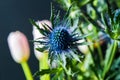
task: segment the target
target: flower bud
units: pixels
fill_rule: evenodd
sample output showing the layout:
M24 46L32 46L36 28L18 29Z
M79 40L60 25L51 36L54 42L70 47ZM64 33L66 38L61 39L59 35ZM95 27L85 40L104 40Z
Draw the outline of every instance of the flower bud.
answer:
M8 37L8 45L10 49L11 55L15 61L15 62L19 63L27 61L30 55L30 53L28 41L25 35L22 33L18 31L14 32L11 32Z
M42 57L43 55L44 54L36 50L36 48L40 48L44 46L43 45L36 43L34 43L34 52L37 59L40 60ZM33 27L33 38L35 41L39 41L40 36L41 37L43 37L45 36L41 34L38 29L34 26ZM44 26L43 28L42 24L46 24L51 27L52 25L50 21L46 20L41 20L43 21L39 21L35 22L39 25L39 27L44 29ZM42 39L41 38L41 40L42 40Z

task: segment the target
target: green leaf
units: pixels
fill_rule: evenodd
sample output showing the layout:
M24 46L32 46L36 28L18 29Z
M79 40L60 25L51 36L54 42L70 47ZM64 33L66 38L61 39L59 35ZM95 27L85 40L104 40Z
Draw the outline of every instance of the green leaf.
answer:
M79 7L85 6L85 5L93 2L95 0L82 0L80 1L82 2L78 1L79 5Z
M46 50L48 48L44 46L45 47L39 48L41 47L37 48L36 49L36 50L42 52Z
M54 9L52 3L51 4L51 13L50 20L52 24L53 29L54 27Z
M57 80L63 72L63 69L61 67L58 72L57 70L57 72L52 79L53 80ZM63 77L62 76L62 78L63 78Z
M105 56L105 60L104 65L103 72L102 76L105 77L107 72L108 72L111 67L112 64L115 56L116 51L118 44L117 46L118 43L115 39L114 41L110 46L107 51Z
M103 13L102 16L102 18L105 25L106 25L107 29L110 29L107 18L106 17Z
M37 77L41 75L48 74L53 74L58 72L60 68L57 68L53 69L42 69L41 71L37 71L33 76L33 77Z
M84 45L90 45L94 43L91 42L84 42L80 43L76 43L75 45L81 46Z

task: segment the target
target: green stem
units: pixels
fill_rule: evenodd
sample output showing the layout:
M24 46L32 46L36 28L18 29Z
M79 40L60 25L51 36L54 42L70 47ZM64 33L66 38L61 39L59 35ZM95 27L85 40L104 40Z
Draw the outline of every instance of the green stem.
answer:
M116 52L117 46L117 42L118 41L114 40L113 44L112 44L109 52L110 52L107 60L105 64L105 66L103 72L103 80L106 74L109 70L111 66L114 59L115 54Z
M100 44L101 43L97 42L96 41L97 47L98 54L100 58L101 64L102 66L103 59L103 55L102 50L100 46ZM99 39L98 33L95 27L94 30L94 31L98 39Z
M49 68L48 61L48 52L45 51L45 53L44 51L42 57L39 61L39 70L41 71L43 69L48 69ZM49 74L45 74L41 76L40 75L40 80L50 80L50 75Z
M88 47L91 57L91 58L93 62L93 66L96 66L95 61L94 54L92 49L90 45L86 46ZM83 35L84 33L81 27L79 27L80 30ZM98 51L102 52L100 47L99 46ZM97 74L95 73L97 72L94 72L97 77L98 77L98 80L101 80L99 79L100 77L99 78ZM85 38L85 41L88 42L87 38ZM100 53L100 56L103 56L101 54L103 53Z
M102 49L101 51L100 43L99 42L95 42L97 46L98 56L99 54L100 62L100 63L102 67L103 60Z
M32 74L28 65L27 62L22 62L21 65L22 67L27 80L34 80L32 76Z
M89 51L91 55L93 63L95 66L95 61L93 57L93 55L94 57L93 52L90 46L91 45L87 45ZM79 27L80 30L83 35L84 33L81 27ZM84 38L86 42L88 42L87 38Z
M102 51L100 45L100 44L101 43L97 42L97 48L100 59L100 61L103 62L103 58ZM102 64L103 63L101 63L101 64Z
M72 80L71 74L69 72L66 67L61 63L63 62L59 62L62 67L64 70L66 74L67 78L67 80Z

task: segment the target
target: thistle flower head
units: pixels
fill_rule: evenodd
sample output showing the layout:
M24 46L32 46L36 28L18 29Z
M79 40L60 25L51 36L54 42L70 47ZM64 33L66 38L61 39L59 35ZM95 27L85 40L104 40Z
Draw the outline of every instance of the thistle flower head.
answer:
M77 53L81 53L80 52L78 48L78 45L82 45L84 43L82 42L79 43L78 41L84 38L87 35L82 36L81 37L77 31L76 32L77 28L78 27L74 26L72 28L71 23L71 21L67 18L65 18L61 21L59 17L59 14L55 15L52 15L51 19L52 27L51 27L45 23L44 23L41 25L45 28L43 29L44 28L40 28L40 26L36 24L34 20L31 20L31 23L37 28L40 33L41 34L45 36L43 37L38 38L41 40L37 41L34 41L40 43L40 46L42 43L43 47L37 49L41 52L45 51L43 50L48 50L49 54L49 57L52 59L62 58L62 60L65 59L66 56L71 57L72 57L77 60L80 61L79 59L79 55L75 54Z
M67 50L70 46L72 43L72 37L67 29L61 26L62 27L57 27L51 32L49 37L50 41L50 43L51 47L50 47L52 51L59 53L61 53L63 51Z

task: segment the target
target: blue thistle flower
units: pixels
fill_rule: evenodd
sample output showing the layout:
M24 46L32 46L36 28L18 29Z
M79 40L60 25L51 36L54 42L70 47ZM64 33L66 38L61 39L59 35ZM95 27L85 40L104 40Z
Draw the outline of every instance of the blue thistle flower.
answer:
M76 32L77 28L78 27L73 26L75 27L71 27L71 21L67 18L63 17L65 18L61 21L60 22L59 13L56 15L52 15L51 20L52 24L52 28L48 26L48 25L44 23L45 24L42 24L44 28L44 29L39 28L40 27L36 24L34 20L31 20L31 23L38 28L39 31L39 32L45 36L44 38L44 42L42 37L42 40L36 42L40 42L39 43L44 45L43 48L38 48L37 50L41 51L41 52L45 50L48 50L49 52L50 59L56 59L60 58L61 60L61 57L64 63L66 56L71 57L72 57L78 61L80 61L79 59L80 55L76 55L80 53L79 48L78 50L78 45L82 45L84 44L83 42L81 43L77 42L80 40L87 36L88 35L79 36L79 33ZM68 15L67 13L66 15Z
M63 49L65 52L69 47L71 45L72 41L71 38L72 40L72 36L71 36L66 28L59 26L60 27L56 27L53 31L53 33L52 31L49 37L50 41L51 42L49 42L51 46L50 47L51 50L58 53L62 53Z

